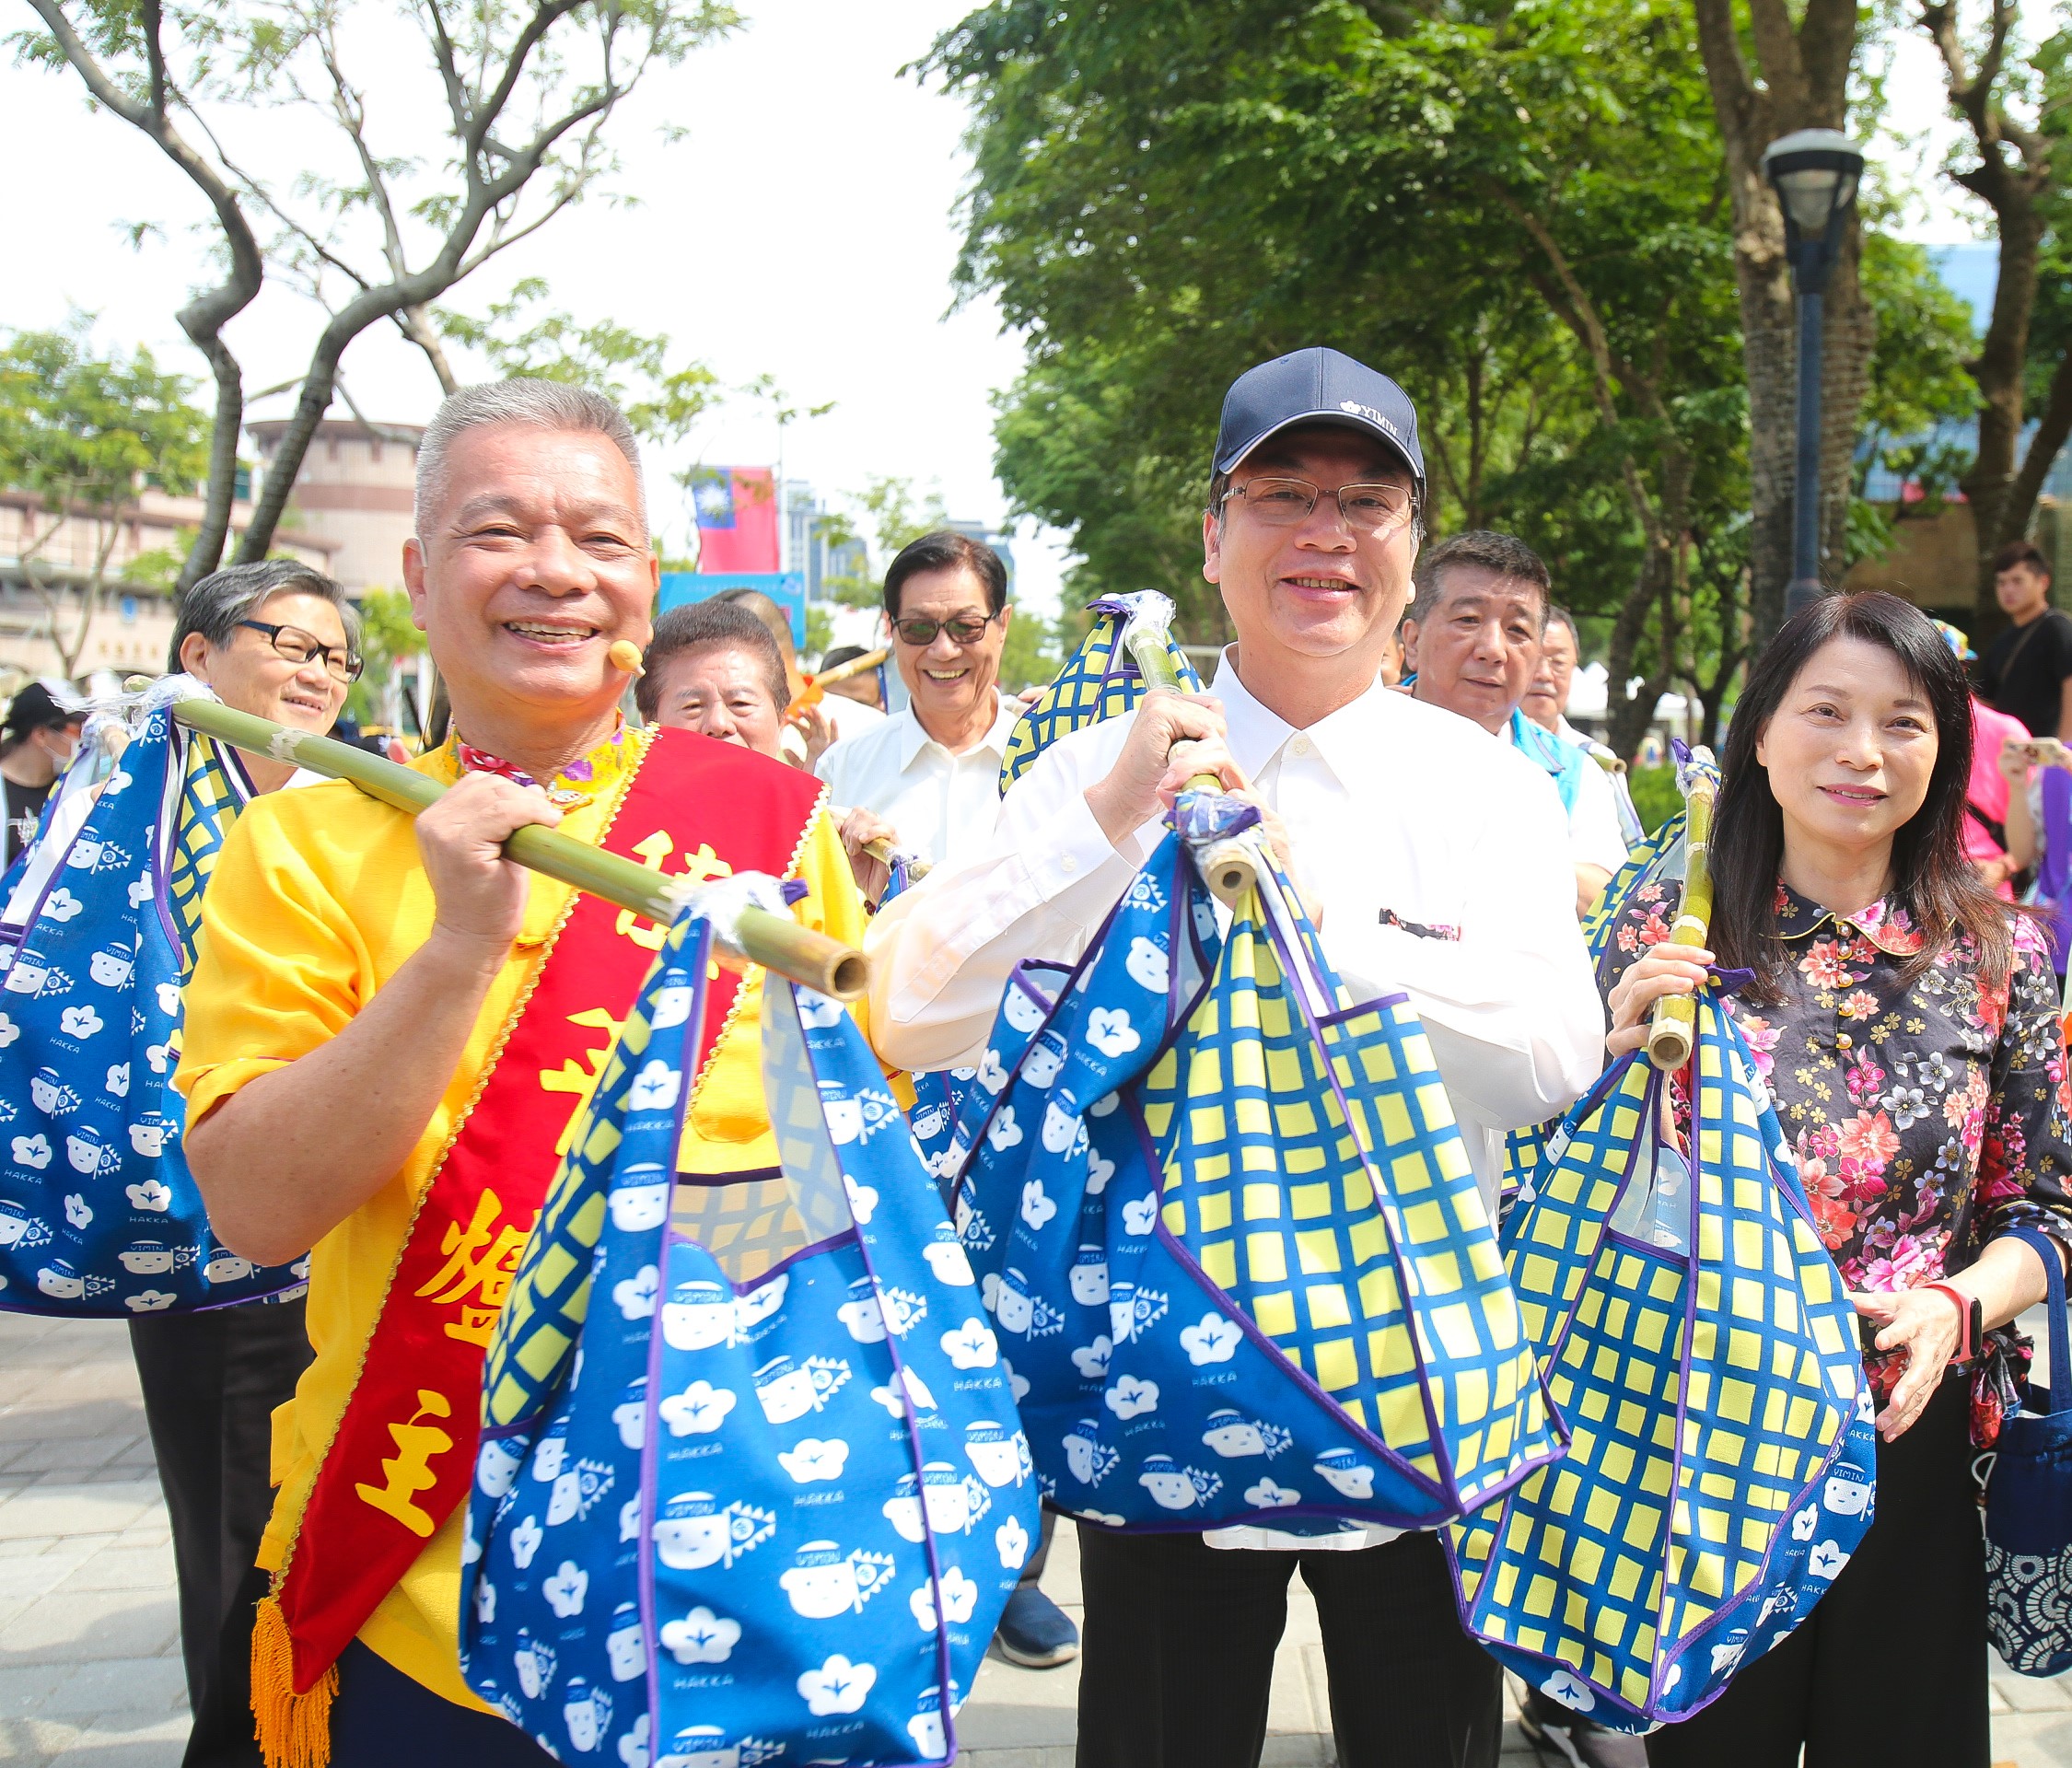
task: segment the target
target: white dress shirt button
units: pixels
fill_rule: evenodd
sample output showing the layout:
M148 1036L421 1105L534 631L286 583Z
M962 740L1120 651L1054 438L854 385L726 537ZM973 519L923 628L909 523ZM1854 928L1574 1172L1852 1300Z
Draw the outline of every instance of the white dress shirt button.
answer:
M1068 874L1076 872L1077 868L1077 861L1075 855L1067 854L1061 856L1060 865L1063 871Z
M1289 744L1289 752L1297 757L1306 756L1310 753L1311 745L1307 737L1298 736Z

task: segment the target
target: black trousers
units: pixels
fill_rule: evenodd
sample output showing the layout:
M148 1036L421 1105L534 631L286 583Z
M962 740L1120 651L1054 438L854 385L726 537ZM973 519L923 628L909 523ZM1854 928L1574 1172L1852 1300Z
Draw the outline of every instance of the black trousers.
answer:
M1298 1564L1319 1607L1339 1768L1495 1768L1501 1742L1501 1685L1498 1666L1461 1629L1448 1563L1436 1535L1417 1532L1360 1552L1267 1553L1213 1549L1194 1534L1124 1536L1088 1527L1079 1531L1085 1610L1077 1768L1255 1768L1264 1744L1275 1649L1285 1628L1287 1582Z
M1915 1425L1895 1443L1878 1445L1875 1519L1857 1552L1803 1625L1737 1677L1716 1703L1691 1719L1650 1735L1647 1747L1651 1768L1797 1768L1803 1746L1805 1768L1987 1768L1990 1749L1984 1555L1963 1380L1948 1378Z
M182 1650L193 1723L182 1768L250 1768L259 1762L250 1707L250 1658L253 1604L265 1590L265 1577L254 1570L256 1553L271 1507L271 1413L292 1396L296 1381L310 1360L303 1299L133 1320L129 1327L158 1471L170 1519L179 1587Z
M555 1759L504 1717L451 1704L396 1669L360 1641L354 1640L337 1660L341 1684L331 1715L331 1768L557 1768Z

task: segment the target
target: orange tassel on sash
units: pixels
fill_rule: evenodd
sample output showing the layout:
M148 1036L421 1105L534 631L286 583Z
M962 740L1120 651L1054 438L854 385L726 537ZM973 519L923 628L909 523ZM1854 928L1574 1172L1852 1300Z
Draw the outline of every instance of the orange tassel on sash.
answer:
M251 1706L255 1720L255 1733L266 1768L327 1768L331 1759L330 1711L340 1683L336 1665L332 1663L306 1693L295 1692L290 1634L278 1598L271 1594L258 1604L251 1646Z

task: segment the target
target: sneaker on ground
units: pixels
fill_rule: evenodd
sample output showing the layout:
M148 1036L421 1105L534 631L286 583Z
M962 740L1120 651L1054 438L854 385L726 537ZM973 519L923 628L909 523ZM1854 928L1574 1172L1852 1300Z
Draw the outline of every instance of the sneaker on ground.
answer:
M1528 1689L1519 1705L1519 1727L1542 1756L1566 1768L1647 1768L1645 1739L1638 1736L1609 1730L1589 1721L1535 1689Z
M1038 1588L1018 1588L1007 1599L995 1635L995 1646L1007 1660L1024 1667L1041 1669L1057 1667L1078 1656L1079 1634L1075 1623Z

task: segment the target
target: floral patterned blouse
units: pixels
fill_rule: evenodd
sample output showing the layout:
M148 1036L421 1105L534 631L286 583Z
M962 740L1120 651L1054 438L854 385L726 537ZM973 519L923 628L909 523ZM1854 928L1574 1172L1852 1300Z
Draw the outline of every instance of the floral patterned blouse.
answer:
M1925 941L1903 907L1888 898L1852 916L1837 915L1779 884L1776 918L1788 959L1777 1006L1727 1000L1778 1111L1820 1231L1850 1289L1888 1293L1938 1280L1974 1262L1986 1241L2018 1225L2040 1227L2072 1244L2072 1105L2057 989L2043 931L2026 916L2015 922L2012 976L1996 986L1981 979L1973 941L1960 937L1908 984L1900 973ZM1600 963L1599 985L1607 994L1640 953L1668 936L1680 885L1647 882L1635 890L1617 918ZM1998 1405L1983 1390L1974 1426L1987 1441L1996 1429ZM1873 1356L1871 1372L1883 1399L1899 1369ZM2004 1395L2012 1371L2002 1363L1989 1384ZM2015 1348L2012 1334L1995 1334L2005 1352Z

